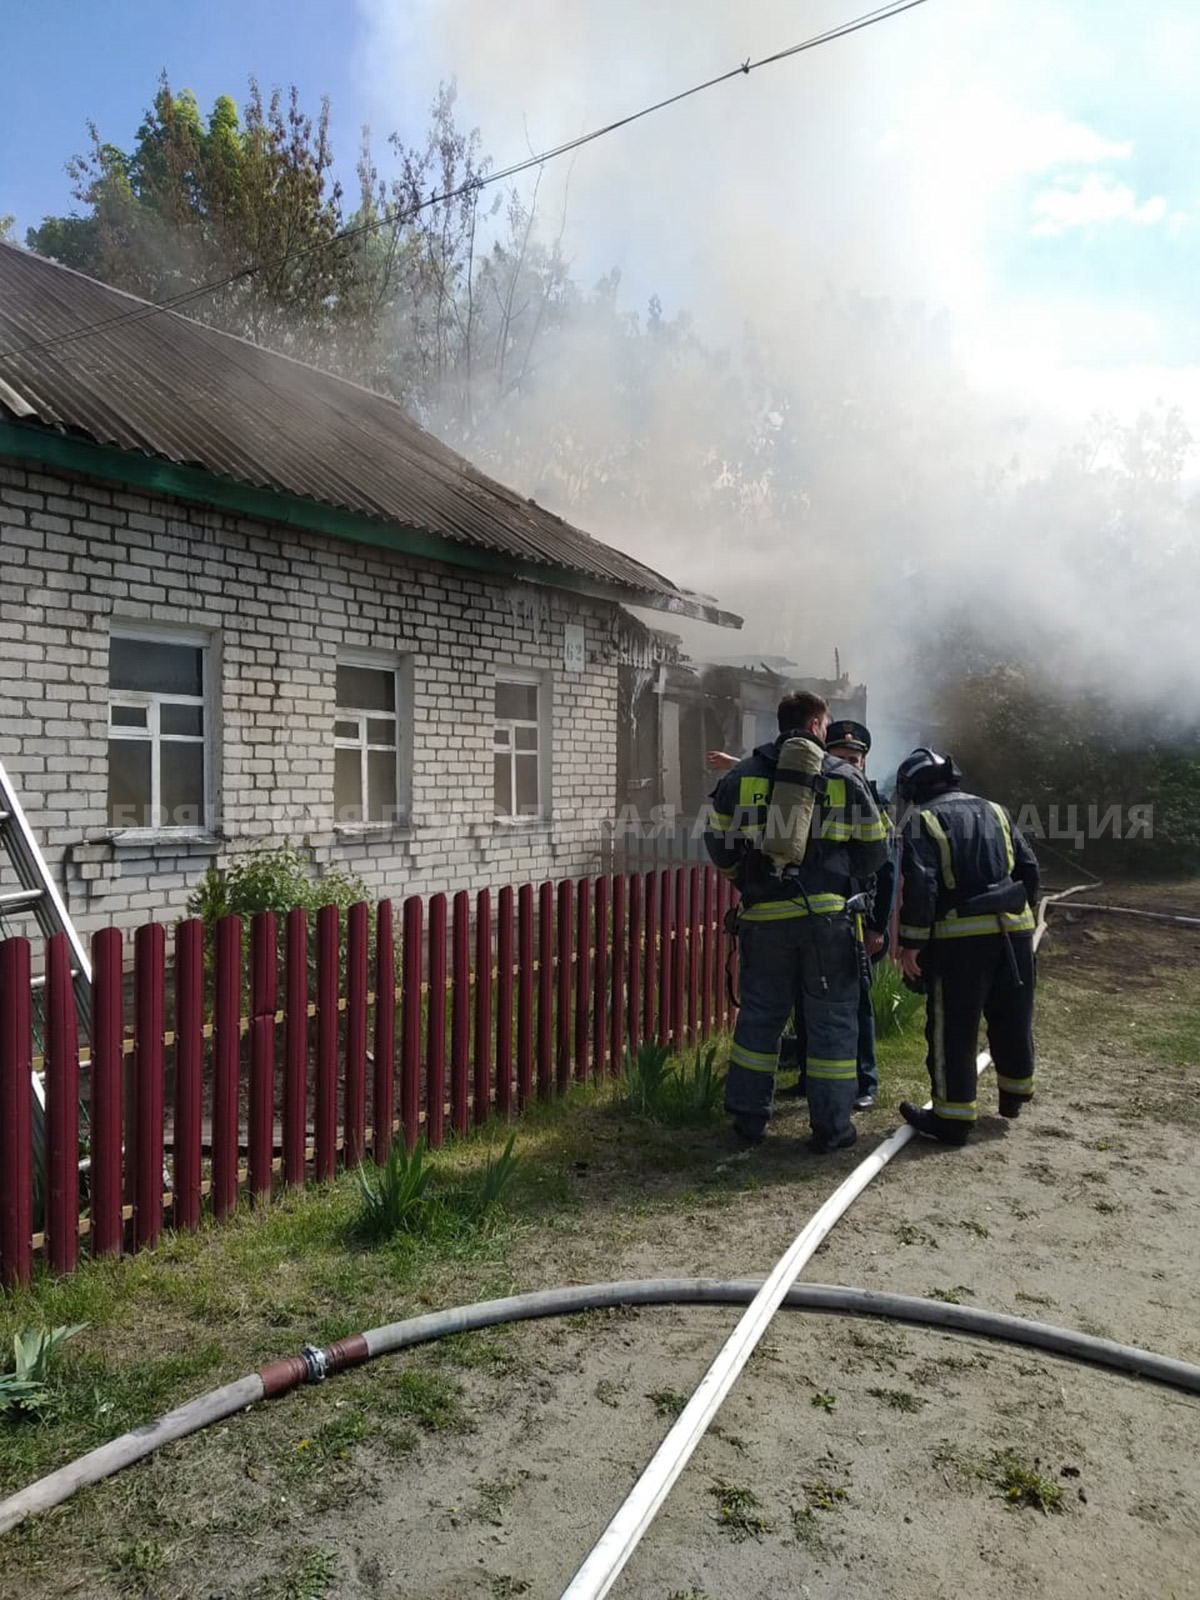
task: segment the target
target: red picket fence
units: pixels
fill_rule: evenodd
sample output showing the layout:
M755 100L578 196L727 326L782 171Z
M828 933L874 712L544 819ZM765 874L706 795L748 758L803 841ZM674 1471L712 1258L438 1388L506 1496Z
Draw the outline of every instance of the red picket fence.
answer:
M222 918L210 935L194 920L167 929L151 922L134 934L131 992L122 933L110 927L94 936L91 1038L82 1065L68 947L62 934L47 941L44 1059L36 1058L29 940L0 941L0 1282L27 1283L39 1253L58 1274L74 1269L83 1246L97 1256L153 1246L164 1228L196 1229L205 1213L227 1217L243 1193L264 1204L276 1188L325 1179L369 1154L383 1160L394 1135L436 1146L455 1133L622 1068L625 1051L650 1038L683 1050L733 1025L724 977L730 950L724 923L732 892L712 867L684 866L660 871L489 891L407 898L397 925L392 901L353 906L343 918L332 905L315 913L259 914L246 930L238 917ZM46 1181L36 1182L32 1136L32 1071L43 1070L46 1099Z

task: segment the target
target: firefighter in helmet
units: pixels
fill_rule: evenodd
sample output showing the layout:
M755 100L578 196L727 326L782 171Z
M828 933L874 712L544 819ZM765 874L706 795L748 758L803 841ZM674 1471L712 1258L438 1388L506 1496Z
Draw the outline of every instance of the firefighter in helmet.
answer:
M740 1002L726 1083L726 1105L738 1134L752 1144L762 1141L771 1114L781 1032L801 997L807 1025L808 1101L814 1148L826 1152L855 1142L851 1112L856 1093L860 956L853 912L846 903L888 858L888 828L859 769L824 752L829 707L819 696L798 690L785 695L778 706L779 738L758 748L724 775L714 789L705 846L717 866L739 888Z
M904 759L897 772L902 885L899 924L900 961L907 981L926 992L927 1063L933 1090L930 1111L902 1101L901 1114L918 1132L948 1144L964 1144L977 1117L977 1052L980 1021L986 1017L988 1042L995 1065L1001 1116L1016 1117L1033 1094L1034 909L1039 893L1039 868L1033 852L1003 806L962 790L962 774L952 758L921 746Z

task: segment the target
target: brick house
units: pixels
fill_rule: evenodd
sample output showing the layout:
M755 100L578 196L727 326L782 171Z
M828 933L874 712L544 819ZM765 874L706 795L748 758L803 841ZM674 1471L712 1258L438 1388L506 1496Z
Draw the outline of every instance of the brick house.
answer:
M330 375L145 304L20 249L0 244L0 754L80 928L178 915L204 869L249 848L289 839L391 895L586 873L597 866L600 821L616 801L618 676L631 632L626 603L736 626L737 620L493 481L415 425L393 402Z

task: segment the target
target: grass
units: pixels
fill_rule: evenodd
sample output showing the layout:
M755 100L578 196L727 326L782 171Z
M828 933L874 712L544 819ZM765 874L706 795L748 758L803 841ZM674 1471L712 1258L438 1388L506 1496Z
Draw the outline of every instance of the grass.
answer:
M663 1389L649 1393L647 1397L653 1403L657 1417L673 1420L681 1414L687 1403L687 1397L679 1392L671 1389Z
M899 965L889 958L882 960L875 966L871 989L872 1006L874 1010L877 1038L886 1040L913 1032L924 1015L925 997L906 988Z
M919 1396L909 1391L883 1387L869 1387L867 1393L892 1409L909 1414L919 1412L927 1402Z
M963 1303L964 1297L974 1297L975 1292L971 1287L961 1284L949 1288L931 1287L925 1291L925 1297L945 1303L956 1305Z
M811 1404L828 1412L832 1412L836 1408L837 1399L835 1394L827 1392L818 1391L811 1396Z
M1062 1489L1057 1483L1040 1472L1036 1458L1031 1466L1014 1448L994 1451L988 1462L989 1479L1001 1492L1005 1500L1011 1505L1029 1507L1040 1510L1045 1514L1062 1511Z
M748 1537L760 1538L766 1533L774 1531L773 1525L762 1513L764 1507L750 1488L719 1481L710 1487L710 1494L718 1500L717 1521L722 1530L737 1543Z
M934 1466L953 1472L964 1486L982 1482L997 1490L1010 1506L1036 1509L1048 1514L1064 1510L1062 1489L1055 1481L1042 1473L1037 1457L1031 1462L1015 1447L995 1448L985 1457L975 1456L954 1443L943 1441L934 1452Z
M619 1104L628 1112L649 1121L679 1126L711 1121L723 1099L724 1077L716 1068L717 1045L697 1046L693 1059L676 1058L671 1049L651 1041L644 1041L635 1052L627 1048Z

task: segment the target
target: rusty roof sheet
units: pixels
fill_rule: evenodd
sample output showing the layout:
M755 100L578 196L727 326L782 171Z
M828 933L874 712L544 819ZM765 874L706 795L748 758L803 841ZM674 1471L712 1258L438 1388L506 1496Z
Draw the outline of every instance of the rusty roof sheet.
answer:
M338 377L141 301L19 247L0 244L0 413L102 444L200 469L222 479L298 497L390 524L419 529L440 539L507 555L516 562L555 569L616 591L633 603L738 624L707 598L679 589L659 573L567 523L489 477L412 421L394 401Z

